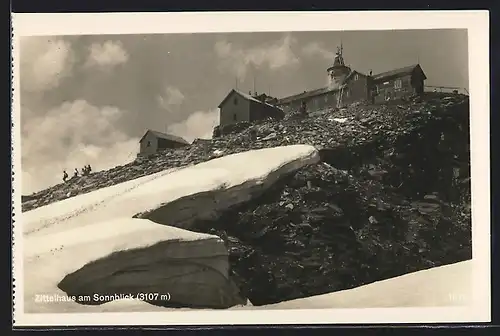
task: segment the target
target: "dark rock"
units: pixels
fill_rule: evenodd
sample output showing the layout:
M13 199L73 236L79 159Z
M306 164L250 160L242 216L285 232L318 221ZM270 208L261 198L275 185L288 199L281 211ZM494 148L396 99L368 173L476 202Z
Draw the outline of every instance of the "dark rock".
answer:
M441 205L420 201L408 202L405 197L385 188L381 182L361 177L353 177L348 181L341 182L344 172L324 164L308 166L285 178L262 196L236 208L229 209L213 222L198 222L193 229L203 231L205 227L216 226L238 239L246 248L239 247L232 255L232 268L238 275L242 292L246 294L254 306L350 288L429 267L467 259L471 256L470 217L461 217L462 208L456 208L449 213L441 211ZM307 188L307 181L312 181L314 188Z

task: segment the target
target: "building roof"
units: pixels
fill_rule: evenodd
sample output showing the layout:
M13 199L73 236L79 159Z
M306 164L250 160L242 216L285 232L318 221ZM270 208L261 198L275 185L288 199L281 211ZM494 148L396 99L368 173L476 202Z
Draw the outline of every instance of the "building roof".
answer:
M223 105L233 92L234 92L246 99L254 102L272 107L278 109L278 107L262 101L250 95L235 89L232 89L226 96L219 105L218 107L220 108Z
M397 77L406 75L411 74L414 70L418 68L423 73L422 69L421 69L419 64L414 64L408 66L392 70L385 72L380 73L372 76L374 80L379 80L391 77ZM426 78L425 75L424 73L424 78Z
M323 94L331 91L335 91L337 88L324 87L322 88L309 91L308 91L279 99L277 104L284 104L293 101Z
M351 71L345 78L343 84L333 87L325 87L309 91L306 91L302 93L278 99L278 104L285 104L293 101L310 97L316 96L330 92L337 91L344 87L346 82L352 77L356 74L367 77L365 75L355 70L351 70Z
M190 144L186 140L181 137L152 130L148 129L143 136L139 141L140 143L148 133L151 133L158 138L164 139L184 144Z
M367 75L355 70L352 70L346 77L344 81L344 83L356 74L361 75L359 76L367 77Z

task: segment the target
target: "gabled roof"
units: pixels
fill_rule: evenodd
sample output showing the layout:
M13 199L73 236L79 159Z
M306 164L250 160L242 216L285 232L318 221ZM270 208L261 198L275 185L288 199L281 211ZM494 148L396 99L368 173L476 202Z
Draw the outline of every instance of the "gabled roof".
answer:
M361 76L366 77L368 76L364 74L355 70L352 70L346 77L344 80L344 84L346 82L352 77L356 74L360 75Z
M332 91L334 91L338 88L323 87L323 88L302 92L304 93L297 94L279 99L277 104L284 104L293 101L323 94Z
M272 105L262 101L250 95L235 89L232 89L226 96L218 106L220 108L227 100L230 97L233 92L241 96L245 99L261 104L276 108L278 108Z
M148 133L151 133L158 138L164 139L176 142L186 144L190 144L186 140L181 137L152 130L148 129L143 136L139 141L140 143Z
M286 97L282 98L278 100L278 104L285 104L292 101L303 99L323 94L340 90L343 87L345 87L347 81L356 74L367 77L365 75L353 69L345 78L343 84L333 87L325 87L317 89Z
M427 78L426 77L421 68L419 64L414 64L409 66L408 66L381 73L372 76L374 80L379 80L391 77L397 77L407 75L412 73L417 69L418 69L423 73L424 77L425 80Z

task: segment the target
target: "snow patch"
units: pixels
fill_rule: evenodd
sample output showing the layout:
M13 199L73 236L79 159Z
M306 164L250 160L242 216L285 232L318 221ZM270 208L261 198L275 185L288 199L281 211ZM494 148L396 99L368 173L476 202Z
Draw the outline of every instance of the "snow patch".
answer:
M81 311L82 306L73 302L41 305L35 302L36 294L66 295L57 286L63 277L80 269L91 262L105 258L112 253L150 247L160 242L175 241L210 240L212 253L218 244L223 242L216 236L196 233L181 229L153 223L149 220L132 218L135 214L156 209L180 198L200 193L239 186L251 180L254 184L262 184L268 176L286 166L289 171L320 160L315 147L304 145L289 146L263 149L230 155L203 163L174 171L166 171L81 195L23 213L25 270L25 305L30 312L56 312Z
M35 237L28 239L29 243L24 249L26 258L52 251L50 250L79 245L90 244L97 240L107 242L101 246L107 250L106 252L101 249L100 254L105 255L118 251L146 247L162 241L175 240L190 241L204 239L220 239L218 236L190 231L178 228L155 223L146 219L124 218L119 218L109 221L93 223L89 225L55 233L50 235L50 240L45 237Z
M378 308L401 307L430 307L447 306L468 305L472 304L472 280L473 260L465 261L411 273L351 289L342 291L283 302L261 307L267 309L299 309L322 308Z

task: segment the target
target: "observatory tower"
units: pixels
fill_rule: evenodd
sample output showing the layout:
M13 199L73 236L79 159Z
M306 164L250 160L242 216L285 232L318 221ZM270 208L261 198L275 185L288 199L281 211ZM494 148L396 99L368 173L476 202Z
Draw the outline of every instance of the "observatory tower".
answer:
M349 67L345 65L343 55L343 47L341 43L341 46L337 48L336 56L335 56L333 65L327 69L328 75L328 84L330 88L335 88L341 85L347 76L351 71Z

